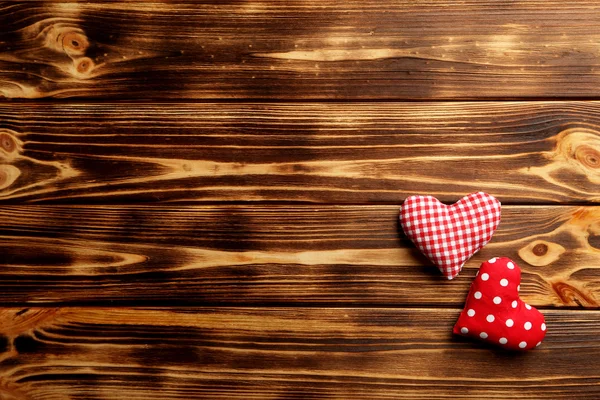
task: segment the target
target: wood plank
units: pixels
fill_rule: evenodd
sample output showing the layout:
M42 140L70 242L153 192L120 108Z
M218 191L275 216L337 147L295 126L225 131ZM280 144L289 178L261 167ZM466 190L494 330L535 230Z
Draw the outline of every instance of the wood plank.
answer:
M398 103L184 104L89 103L79 104L0 104L0 199L5 202L96 202L105 203L173 201L232 202L272 201L334 203L401 203L405 197L417 193L429 193L451 203L469 192L484 190L498 197L504 204L517 203L542 204L600 202L600 102L459 102L455 103Z
M555 0L498 2L473 0L457 2L370 0L337 0L325 2L314 0L279 0L255 1L239 0L98 2L50 1L4 1L0 5L0 96L12 98L70 97L103 98L171 98L228 99L233 98L326 99L430 99L598 97L600 80L599 55L600 15L596 0L569 2Z
M4 309L0 312L3 351L0 355L0 392L5 399L182 399L197 398L224 399L288 399L311 398L339 399L442 398L511 398L594 399L600 397L600 344L597 339L600 328L600 312L546 310L549 333L541 347L526 354L510 354L483 344L452 336L451 329L458 315L456 309L295 309L260 309L242 308L210 309L67 308L63 309Z
M89 304L269 304L328 304L443 305L462 306L469 286L481 262L496 256L507 256L518 262L523 272L521 294L526 301L535 306L599 307L600 300L600 207L505 206L502 221L492 241L468 262L459 277L450 284L412 245L398 228L398 206L251 207L197 206L175 207L125 206L1 206L0 211L0 304L82 303Z

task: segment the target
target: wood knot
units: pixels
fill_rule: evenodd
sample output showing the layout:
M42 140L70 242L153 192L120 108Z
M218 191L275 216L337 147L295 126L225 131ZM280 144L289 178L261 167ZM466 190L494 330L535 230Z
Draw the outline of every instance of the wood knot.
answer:
M17 147L15 141L11 135L7 133L0 133L0 145L2 149L9 153L11 153L15 151Z
M571 168L578 170L586 176L591 182L600 183L600 133L591 129L583 128L571 128L563 131L557 136L556 150L551 157L554 161Z
M545 266L557 261L566 250L564 247L556 243L539 240L537 240L520 249L518 252L519 256L527 263L534 266Z
M532 251L534 254L535 255L539 257L544 255L546 254L548 250L548 246L544 243L538 243L533 247Z
M5 129L0 129L0 160L7 162L11 162L18 158L21 147L21 143L18 139L17 133L11 130Z
M599 305L592 294L561 281L559 281L551 284L554 291L561 301L562 303L561 305L571 306L575 306L577 305L585 307L598 307Z
M595 169L600 168L600 152L597 150L587 145L580 145L575 149L574 158L580 162L585 166L589 168Z
M33 29L34 26L30 27L31 33L35 33L35 39L42 41L43 46L55 52L65 54L72 58L84 55L90 45L89 41L82 29L66 21L56 21L55 19L53 24L49 20L39 25L35 25L38 29Z
M4 189L12 185L17 179L21 173L19 169L14 166L10 165L0 165L0 190Z
M82 75L86 75L90 73L90 72L94 67L94 63L91 59L87 57L84 57L76 61L76 69L78 73Z
M89 42L84 34L76 31L70 31L59 35L62 42L62 47L65 52L70 55L83 55L89 46Z

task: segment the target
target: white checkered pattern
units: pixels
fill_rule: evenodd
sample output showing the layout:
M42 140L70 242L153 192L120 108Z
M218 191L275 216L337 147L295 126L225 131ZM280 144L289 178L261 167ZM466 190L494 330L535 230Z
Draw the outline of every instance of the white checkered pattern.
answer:
M468 195L449 207L431 196L412 196L406 199L400 212L400 222L405 233L412 241L440 270L449 279L453 279L460 271L467 260L488 243L500 222L501 212L501 204L496 198L483 192L479 192Z

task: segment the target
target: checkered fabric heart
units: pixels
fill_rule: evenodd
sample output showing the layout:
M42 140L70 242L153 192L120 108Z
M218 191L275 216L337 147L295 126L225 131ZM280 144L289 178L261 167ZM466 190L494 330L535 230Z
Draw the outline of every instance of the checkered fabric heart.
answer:
M467 260L488 243L500 222L501 208L500 202L492 196L482 192L468 195L449 207L432 196L412 196L406 199L400 212L400 220L403 230L411 240L440 270L449 280L457 276Z

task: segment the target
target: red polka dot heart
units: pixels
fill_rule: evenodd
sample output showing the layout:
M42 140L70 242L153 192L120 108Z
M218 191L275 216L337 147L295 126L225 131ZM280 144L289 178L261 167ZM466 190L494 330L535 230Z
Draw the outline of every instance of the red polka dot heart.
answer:
M523 350L535 348L540 344L546 333L546 326L544 317L538 310L522 301L519 296L521 274L520 269L509 257L493 258L482 264L478 273L471 286L464 309L454 327L453 333L484 340L508 349Z

